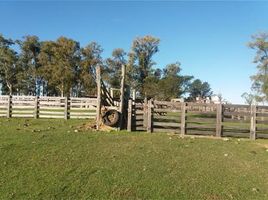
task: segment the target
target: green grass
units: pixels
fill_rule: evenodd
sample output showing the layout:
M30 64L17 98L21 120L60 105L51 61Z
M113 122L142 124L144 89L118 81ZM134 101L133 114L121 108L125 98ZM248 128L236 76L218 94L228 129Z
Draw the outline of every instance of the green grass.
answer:
M148 134L119 132L101 133L86 131L75 132L78 126L87 121L81 120L45 120L7 119L1 118L0 126L0 199L187 199L198 199L216 200L231 199L251 200L258 199L263 200L268 199L268 140L259 140L255 141L232 139L228 141L200 138L182 138L165 134Z

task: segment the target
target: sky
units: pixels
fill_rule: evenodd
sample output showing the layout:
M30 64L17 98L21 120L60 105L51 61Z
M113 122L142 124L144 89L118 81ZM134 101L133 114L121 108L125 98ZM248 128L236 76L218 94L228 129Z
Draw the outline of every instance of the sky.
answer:
M162 68L171 63L180 62L183 75L192 75L196 78L209 82L214 93L221 93L225 99L233 103L245 103L240 94L250 91L251 84L250 76L256 73L256 65L252 62L255 54L254 50L248 48L247 44L252 40L251 36L257 33L268 31L268 2L260 1L251 2L245 1L171 1L73 1L0 1L0 33L13 39L21 39L26 35L36 35L42 40L54 40L61 36L65 36L78 41L82 47L93 41L98 42L104 50L103 57L109 57L114 48L122 48L126 51L130 50L133 39L146 35L152 35L161 39L160 50L153 58L156 63L156 67Z

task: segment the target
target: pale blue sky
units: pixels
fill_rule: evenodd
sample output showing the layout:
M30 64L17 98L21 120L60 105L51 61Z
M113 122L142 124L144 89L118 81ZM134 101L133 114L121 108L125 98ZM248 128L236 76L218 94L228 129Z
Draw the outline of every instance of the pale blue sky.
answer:
M0 31L4 36L19 39L25 35L37 35L42 40L53 40L62 35L75 39L83 46L92 41L98 42L104 49L103 57L108 57L111 53L112 49L120 47L128 51L132 41L135 37L149 34L161 38L160 52L154 58L158 67L163 67L167 64L178 61L182 64L183 74L193 75L197 78L210 83L215 94L221 92L226 99L234 103L242 103L241 94L250 90L251 82L249 78L255 71L255 66L252 62L255 52L247 47L252 35L261 31L268 31L268 2L262 2L180 2L165 2L141 1L137 2L117 1L88 2L82 1L60 1L56 2L46 1L0 1Z

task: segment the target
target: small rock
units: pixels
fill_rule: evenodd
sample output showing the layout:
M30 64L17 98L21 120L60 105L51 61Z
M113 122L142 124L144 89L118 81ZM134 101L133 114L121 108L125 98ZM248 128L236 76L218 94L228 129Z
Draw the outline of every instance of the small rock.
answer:
M237 139L238 142L242 141L240 140L242 139Z
M257 188L252 188L253 193L254 192L258 192L260 190Z
M229 156L227 155L229 154L224 154L225 157Z
M76 129L73 131L76 133L78 133L78 130Z

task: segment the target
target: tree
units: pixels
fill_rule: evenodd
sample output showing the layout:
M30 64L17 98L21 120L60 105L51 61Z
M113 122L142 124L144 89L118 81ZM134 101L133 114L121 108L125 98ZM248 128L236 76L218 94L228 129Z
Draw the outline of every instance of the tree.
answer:
M14 43L11 39L8 39L4 38L0 33L0 74L1 82L8 88L9 94L10 95L12 95L15 84L17 83L16 76L18 70L17 63L17 59L18 61L17 53L10 47L15 44Z
M55 87L57 91L59 91L61 96L70 95L72 93L71 89L74 84L79 63L80 59L80 48L79 43L73 40L64 37L60 37L54 42L47 42L42 46L40 58L41 62L47 68L44 69L42 74L47 78L47 80L51 86ZM44 75L44 70L48 74Z
M103 62L102 59L101 54L103 50L99 44L95 42L91 42L91 43L86 46L86 47L81 49L81 54L80 69L79 80L78 85L80 85L80 92L81 90L84 95L89 95L96 94L96 83L95 79L96 75L96 66L98 65L103 66Z
M21 69L19 74L18 75L19 87L25 94L29 94L33 95L40 94L40 87L42 79L40 78L39 73L39 69L40 65L38 61L38 56L41 50L41 45L37 36L26 36L25 35L24 40L20 40L16 42L20 45L21 54L20 52L19 58Z
M251 76L251 80L253 81L252 88L253 90L257 92L258 95L264 95L267 102L268 98L268 33L262 33L252 36L253 41L249 43L249 47L255 50L256 50L256 55L253 62L257 64L257 70L258 70L256 75Z
M126 58L126 53L123 49L119 48L115 49L114 49L112 53L112 57L107 59L106 58L107 72L108 74L107 81L110 86L111 87L116 88L120 88L121 74L122 65L126 65L127 62L125 56Z
M243 98L244 98L246 104L250 105L254 103L255 99L255 95L254 95L250 93L245 92L240 96Z
M186 76L180 75L181 69L181 64L178 62L167 65L164 69L163 72L163 76L161 80L159 82L159 91L160 91L157 96L158 99L163 100L170 100L173 98L178 98L180 97L186 92L191 79L194 77L190 76Z
M163 70L157 69L150 75L145 79L144 86L144 91L149 98L154 98L160 100L170 100L173 98L177 98L182 96L187 90L189 84L192 77L190 76L184 76L180 74L181 68L180 69L180 64L181 63L178 62L167 65Z
M205 97L209 97L213 94L212 93L210 86L208 82L203 82L199 79L194 80L190 85L189 88L189 96L190 100L195 100L197 96L198 97L205 98Z
M160 40L159 39L152 36L143 36L145 37L140 37L136 38L133 42L131 51L130 56L130 61L131 65L134 69L135 74L133 78L137 80L137 84L136 86L140 91L141 95L146 95L144 91L144 82L147 77L152 73L152 66L155 64L152 59L153 55L159 51L159 48L158 48Z

